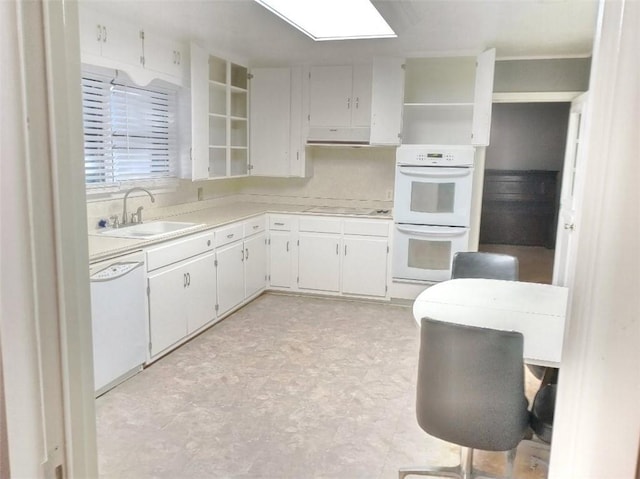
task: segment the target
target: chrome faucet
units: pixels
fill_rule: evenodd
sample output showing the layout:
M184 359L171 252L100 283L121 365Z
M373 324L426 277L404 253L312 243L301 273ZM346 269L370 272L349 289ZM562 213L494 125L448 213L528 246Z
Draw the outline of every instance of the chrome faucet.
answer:
M123 211L122 216L121 225L127 224L127 199L130 193L137 191L142 191L147 193L150 197L152 203L156 201L152 193L146 189L141 187L133 187L126 192L124 196L123 203ZM138 210L138 222L140 222L141 214L141 206Z

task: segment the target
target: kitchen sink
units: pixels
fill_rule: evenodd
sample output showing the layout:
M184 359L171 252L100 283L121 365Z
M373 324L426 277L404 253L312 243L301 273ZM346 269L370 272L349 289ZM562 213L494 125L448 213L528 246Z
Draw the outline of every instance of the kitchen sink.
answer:
M155 222L143 223L106 230L100 233L103 236L107 236L123 238L154 239L161 237L165 235L172 234L202 226L202 224L184 222L164 221L153 221Z

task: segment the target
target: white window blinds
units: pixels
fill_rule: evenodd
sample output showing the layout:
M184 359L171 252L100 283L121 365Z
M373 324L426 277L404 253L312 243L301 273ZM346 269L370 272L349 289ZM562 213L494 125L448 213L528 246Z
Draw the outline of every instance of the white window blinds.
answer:
M177 160L177 137L175 124L176 102L175 92L158 88L139 87L123 80L91 73L83 74L82 83L85 165L86 186L105 186L133 180L151 179L175 176Z

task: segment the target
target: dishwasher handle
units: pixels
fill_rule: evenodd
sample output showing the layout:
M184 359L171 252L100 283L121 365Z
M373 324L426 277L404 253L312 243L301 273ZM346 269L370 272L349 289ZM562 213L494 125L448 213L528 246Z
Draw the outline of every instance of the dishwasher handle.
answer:
M140 267L144 265L144 260L139 262L122 262L114 263L95 273L90 278L90 282L94 283L99 282L109 282L123 277Z

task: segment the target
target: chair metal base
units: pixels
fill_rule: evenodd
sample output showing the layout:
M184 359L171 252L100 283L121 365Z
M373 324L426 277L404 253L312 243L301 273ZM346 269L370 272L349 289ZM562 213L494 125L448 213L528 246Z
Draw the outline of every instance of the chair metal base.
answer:
M464 447L461 447L460 454L460 465L449 467L421 468L417 467L403 468L399 469L399 479L403 479L407 476L412 475L439 477L451 477L463 479L472 479L476 477L480 477L492 479L502 479L479 470L473 470L473 449ZM504 478L510 479L512 477L516 453L516 448L507 452L507 464Z

